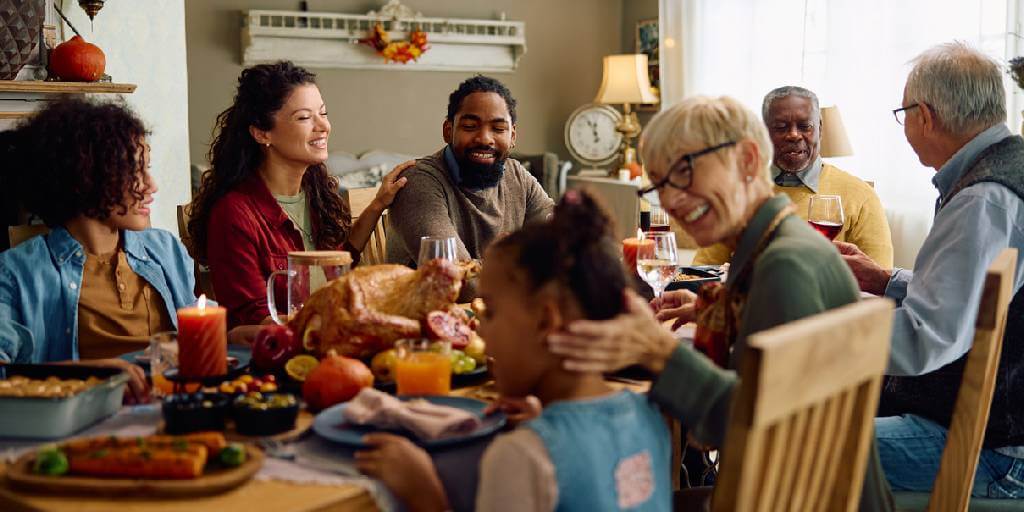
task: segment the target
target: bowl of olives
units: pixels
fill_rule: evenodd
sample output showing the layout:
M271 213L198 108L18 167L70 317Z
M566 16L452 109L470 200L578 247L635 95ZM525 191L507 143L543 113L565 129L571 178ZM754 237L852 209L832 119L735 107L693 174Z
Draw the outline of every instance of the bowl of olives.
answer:
M289 393L271 392L250 392L235 398L232 407L232 414L237 432L242 435L259 436L273 435L292 430L295 426L299 410L299 403L295 395Z
M223 431L230 401L229 396L219 393L209 393L200 392L173 394L165 397L162 404L162 411L165 425L164 429L166 433L175 435L201 431Z

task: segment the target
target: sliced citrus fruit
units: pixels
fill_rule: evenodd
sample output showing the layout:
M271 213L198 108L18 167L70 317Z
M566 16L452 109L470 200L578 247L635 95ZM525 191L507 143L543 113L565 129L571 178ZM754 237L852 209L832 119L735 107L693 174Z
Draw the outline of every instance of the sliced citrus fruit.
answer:
M288 376L296 381L304 382L307 376L315 367L319 365L319 361L314 357L310 355L302 354L292 358L285 364L285 369Z

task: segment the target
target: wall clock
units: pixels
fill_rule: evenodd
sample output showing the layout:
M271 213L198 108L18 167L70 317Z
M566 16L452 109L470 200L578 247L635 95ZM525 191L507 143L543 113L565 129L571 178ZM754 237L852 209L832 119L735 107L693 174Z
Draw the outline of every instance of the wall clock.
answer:
M586 104L575 110L569 117L565 126L565 143L571 155L577 160L586 166L596 167L608 164L615 160L619 155L622 142L622 134L616 130L616 125L623 119L619 112L610 106L597 104Z

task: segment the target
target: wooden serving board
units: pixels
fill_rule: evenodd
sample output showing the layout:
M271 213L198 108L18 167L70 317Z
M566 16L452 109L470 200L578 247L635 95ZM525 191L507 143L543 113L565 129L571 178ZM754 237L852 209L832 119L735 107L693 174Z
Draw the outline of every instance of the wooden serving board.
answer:
M55 476L47 476L36 474L31 470L37 454L31 453L24 455L8 467L6 475L10 488L23 491L54 494L105 496L131 496L142 497L181 498L218 494L242 485L255 475L263 463L264 455L261 449L251 445L246 445L247 453L246 462L235 468L210 470L198 478L185 480L137 479L102 478L71 475Z

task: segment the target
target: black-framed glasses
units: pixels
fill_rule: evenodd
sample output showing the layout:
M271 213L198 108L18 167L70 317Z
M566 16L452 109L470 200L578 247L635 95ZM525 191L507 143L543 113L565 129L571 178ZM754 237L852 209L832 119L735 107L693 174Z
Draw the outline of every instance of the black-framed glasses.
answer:
M637 195L641 196L661 188L667 185L680 190L685 190L689 188L692 183L693 163L696 158L737 144L737 141L729 141L717 145L700 150L695 152L682 155L671 167L664 178L646 187L642 188L637 191Z
M915 103L910 105L896 109L892 111L897 123L900 125L904 125L906 116L906 112L914 108L920 107L921 103Z

